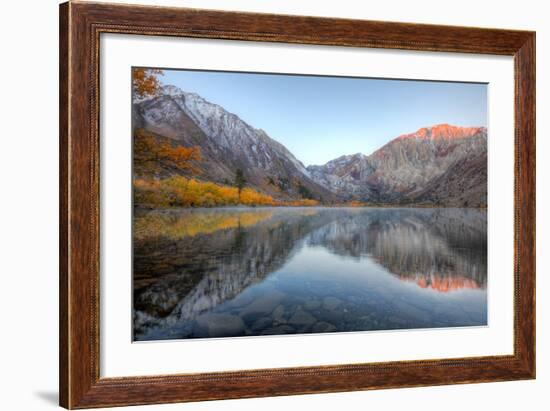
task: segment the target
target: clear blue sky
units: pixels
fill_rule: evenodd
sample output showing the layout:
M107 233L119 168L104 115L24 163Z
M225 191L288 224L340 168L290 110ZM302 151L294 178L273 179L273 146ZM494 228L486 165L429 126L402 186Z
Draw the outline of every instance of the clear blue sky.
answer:
M171 70L164 70L164 76L160 77L162 83L176 85L185 91L197 93L210 102L215 103L238 116L253 127L263 129L269 136L283 144L300 160L306 165L321 164L345 154L363 153L368 155L398 135L413 132L422 127L445 123L462 126L487 126L487 84L368 79L362 78L330 77Z

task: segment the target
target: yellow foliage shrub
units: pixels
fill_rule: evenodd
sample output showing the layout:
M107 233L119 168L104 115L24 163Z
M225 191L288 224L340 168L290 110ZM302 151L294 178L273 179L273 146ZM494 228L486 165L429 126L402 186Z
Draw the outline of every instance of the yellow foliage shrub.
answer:
M287 202L277 201L272 197L250 188L243 188L239 196L239 190L235 187L227 186L209 182L204 182L181 176L173 176L164 180L134 179L134 200L136 204L155 207L210 207L235 205L260 206L313 206L318 205L319 201L307 199Z

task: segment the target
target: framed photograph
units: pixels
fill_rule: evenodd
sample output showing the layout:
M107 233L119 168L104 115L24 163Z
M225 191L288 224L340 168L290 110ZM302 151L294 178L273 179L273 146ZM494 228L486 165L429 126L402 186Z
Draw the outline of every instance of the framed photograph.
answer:
M527 379L535 378L535 32L137 6L71 2L60 5L60 404L68 409Z

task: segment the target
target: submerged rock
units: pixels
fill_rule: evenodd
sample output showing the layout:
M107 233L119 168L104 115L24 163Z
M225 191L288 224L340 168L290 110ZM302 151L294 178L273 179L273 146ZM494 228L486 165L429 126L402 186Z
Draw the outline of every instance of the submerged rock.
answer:
M210 313L208 314L204 314L196 318L195 323L196 326L194 331L197 336L202 337L227 337L244 335L245 329L244 323L240 317L228 314L222 314Z
M261 297L255 300L241 311L240 315L245 321L249 319L268 315L277 307L286 295L278 291L273 292Z
M277 323L284 323L286 322L285 317L285 309L283 305L278 305L274 310L272 313L272 317L274 322Z
M328 322L335 324L340 324L344 319L345 313L341 310L333 309L335 310L325 310L319 318Z
M332 332L337 330L337 327L327 322L322 321L314 324L311 330L314 333Z
M254 322L249 328L253 331L260 331L265 329L271 326L272 324L272 319L268 317L262 317Z
M319 300L315 299L309 299L304 303L304 307L308 310L314 310L318 309L321 305L321 303Z
M333 310L340 306L342 302L341 300L335 297L325 297L323 300L323 307L328 310Z
M288 325L278 325L280 326L270 328L265 330L261 332L261 335L277 335L292 334L296 332L296 330L292 327Z
M293 325L297 325L301 326L308 325L315 323L317 319L307 312L299 308L289 320L289 323Z

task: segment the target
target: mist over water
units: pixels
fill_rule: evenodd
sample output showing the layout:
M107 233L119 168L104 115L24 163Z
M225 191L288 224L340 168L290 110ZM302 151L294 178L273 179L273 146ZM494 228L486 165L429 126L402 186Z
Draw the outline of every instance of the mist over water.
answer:
M244 208L188 209L161 211L137 211L134 221L134 340L150 340L287 334L471 326L487 325L487 215L485 210L440 208Z

